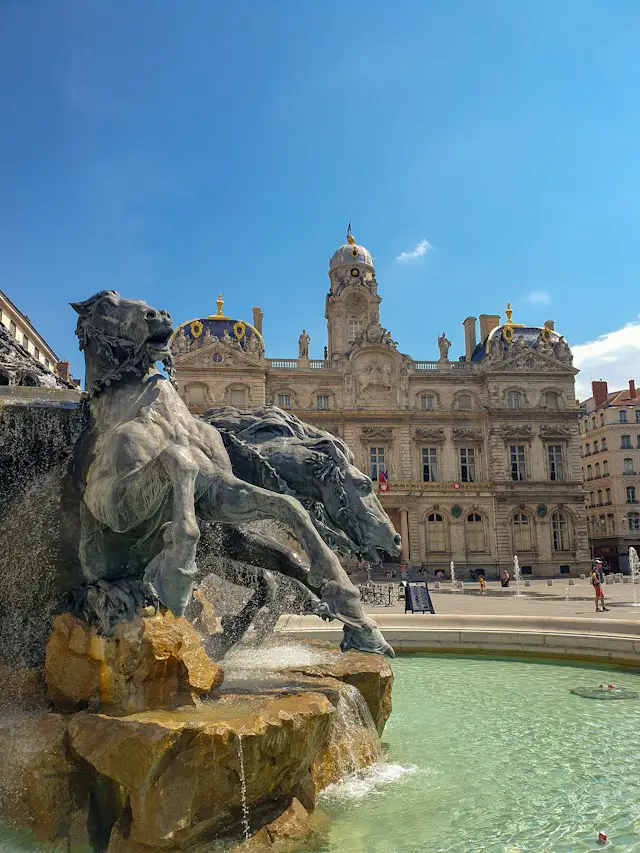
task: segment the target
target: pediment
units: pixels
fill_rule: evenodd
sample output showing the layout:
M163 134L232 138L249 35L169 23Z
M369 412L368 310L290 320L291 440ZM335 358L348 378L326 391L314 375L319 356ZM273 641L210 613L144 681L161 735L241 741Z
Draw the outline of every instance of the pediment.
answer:
M236 368L254 368L263 366L263 360L257 355L247 354L244 349L237 345L230 345L219 341L184 353L174 354L175 367L201 367L206 366L213 367L217 366L213 356L220 356L221 360L217 363L221 366L227 366L232 365Z
M560 373L572 375L577 375L580 371L567 362L560 361L550 355L531 349L527 349L503 360L490 363L484 367L487 373Z

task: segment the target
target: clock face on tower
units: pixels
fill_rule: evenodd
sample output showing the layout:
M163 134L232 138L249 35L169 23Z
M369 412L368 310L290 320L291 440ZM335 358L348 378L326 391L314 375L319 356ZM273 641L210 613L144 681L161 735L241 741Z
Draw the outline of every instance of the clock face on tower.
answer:
M353 277L357 277L360 275L360 271L356 268L352 268L351 271L351 276Z

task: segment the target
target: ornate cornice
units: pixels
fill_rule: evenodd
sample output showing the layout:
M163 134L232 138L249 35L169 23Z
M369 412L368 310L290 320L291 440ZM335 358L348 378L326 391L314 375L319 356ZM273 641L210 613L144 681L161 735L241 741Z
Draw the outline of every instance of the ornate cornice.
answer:
M372 438L390 440L393 436L393 429L390 427L382 427L373 426L362 428L361 435L363 439L374 439Z
M453 441L481 441L483 437L482 430L470 427L458 427L453 429Z
M417 440L426 441L433 443L443 443L445 440L445 433L443 428L437 428L419 427L415 429L414 435Z

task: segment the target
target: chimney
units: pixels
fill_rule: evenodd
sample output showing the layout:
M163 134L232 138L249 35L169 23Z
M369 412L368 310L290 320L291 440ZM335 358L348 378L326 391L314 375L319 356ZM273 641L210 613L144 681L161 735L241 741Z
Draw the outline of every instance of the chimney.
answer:
M476 346L476 317L467 317L463 323L465 340L465 356L467 361L470 361Z
M484 342L492 330L500 324L500 315L491 315L481 314L479 318L480 326L480 341Z
M635 381L633 380L629 380L629 392L631 400L636 398L636 392Z
M67 361L59 361L56 366L56 371L60 378L67 382L71 382L70 371L70 363Z
M601 381L592 381L592 393L595 405L597 407L608 401L608 385L606 381L599 380Z
M253 319L253 324L257 331L262 335L262 330L263 312L259 306L252 307Z

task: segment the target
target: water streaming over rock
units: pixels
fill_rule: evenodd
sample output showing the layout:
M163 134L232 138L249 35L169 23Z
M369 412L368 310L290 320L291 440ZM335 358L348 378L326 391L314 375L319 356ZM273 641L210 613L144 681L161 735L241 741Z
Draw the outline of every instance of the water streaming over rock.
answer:
M360 691L352 685L344 685L336 712L334 727L343 732L343 753L337 757L343 775L348 775L380 760L382 755L380 741L369 709Z
M248 840L251 836L251 832L249 818L249 809L247 801L247 792L245 771L244 764L244 757L242 741L242 735L238 732L238 753L240 772L241 793L242 813L242 822L244 837Z

